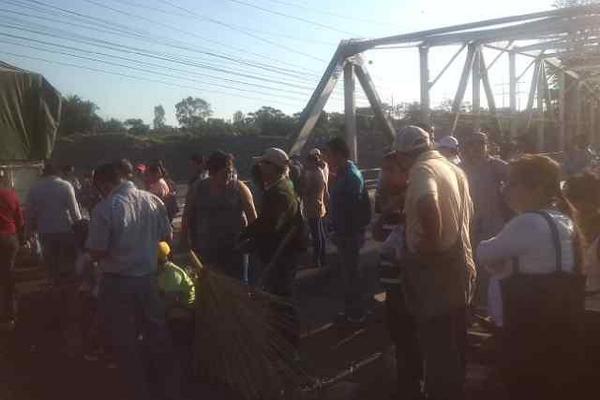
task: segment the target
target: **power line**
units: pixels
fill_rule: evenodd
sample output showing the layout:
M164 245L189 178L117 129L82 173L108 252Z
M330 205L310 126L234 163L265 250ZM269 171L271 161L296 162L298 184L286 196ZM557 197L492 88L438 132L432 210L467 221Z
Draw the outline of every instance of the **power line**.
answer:
M4 54L25 59L40 61L48 63L81 69L90 71L103 73L132 79L145 82L157 83L171 87L175 87L195 90L199 90L211 93L226 95L232 95L232 93L224 92L216 90L177 84L165 81L147 78L142 78L136 75L130 75L118 72L105 70L103 69L80 65L59 61L46 59L44 58L31 56L0 50L0 54ZM234 96L251 100L268 101L267 102L273 101L262 98L242 95L236 93ZM280 104L283 104L294 107L298 106L290 103L280 102ZM272 95L266 94L268 96Z
M138 48L121 45L113 45L112 43L96 39L92 39L85 36L75 34L65 35L67 34L53 34L29 28L24 25L12 25L4 23L0 25L12 29L19 31L23 31L43 36L47 36L59 39L63 39L75 42L126 53L180 64L205 69L252 79L273 83L282 84L305 89L309 87L297 85L293 82L279 80L248 73L242 73L209 64L196 62L192 60L186 60L174 55L149 52ZM14 23L14 19L10 22Z
M308 74L294 70L242 59L229 55L187 46L184 42L176 41L166 41L161 38L150 35L147 37L134 33L119 33L120 36L125 35L143 41L175 48L201 54L205 56L213 57L232 62L242 65L290 76L297 78L305 78ZM24 16L58 22L69 25L71 25L71 22L65 22L47 17L33 16L26 15ZM42 25L38 25L48 30L56 29ZM10 10L3 10L12 13L18 13L18 12ZM87 29L96 29L94 28L88 27ZM319 76L315 74L314 77Z
M87 50L75 47L62 45L20 36L0 33L3 36L7 36L11 38L55 47L84 53L97 55L114 58L147 66L159 68L177 72L181 72L223 81L233 83L256 87L263 89L279 91L284 91L291 94L299 94L305 97L306 93L295 92L280 88L253 83L249 82L230 79L208 74L199 73L181 69L166 66L154 63L150 63L126 57L100 52ZM21 44L18 45L44 51L49 51L47 49ZM63 54L79 58L79 56L68 53L60 52ZM298 88L310 90L310 88L298 86ZM283 85L292 86L284 82L283 81ZM16 44L14 43L4 41L5 43ZM93 61L97 61L95 58Z
M218 20L214 18L199 14L194 11L176 4L168 0L162 0L162 2L166 3L172 7L183 11L196 18L213 23L214 24L225 27L236 32L241 33L250 37L274 46L279 47L291 52L302 55L315 60L323 62L327 61L308 53L302 52L266 38L251 32L249 30ZM88 1L92 0L85 0Z
M243 6L252 8L257 9L263 12L303 22L320 28L329 30L333 31L347 35L354 36L353 33L337 29L328 25L308 19L269 9L239 0L226 0Z
M162 53L152 53L135 47L120 45L115 45L110 42L103 41L98 39L91 39L85 36L71 33L60 35L40 31L23 26L4 24L3 26L20 31L71 41L108 49L125 53L139 55L139 56L153 58L158 60L181 64L182 65L202 68L206 69L240 76L252 79L290 86L300 87L289 82L279 81L259 76L227 70L214 66L196 62L192 60L186 59L169 54ZM312 87L302 86L302 89L312 90ZM14 23L14 18L10 21Z
M133 31L135 35L142 36L153 37L153 41L165 43L164 39L152 35L145 31L134 29L124 25L118 24L112 21L108 21L98 17L94 17L75 11L63 8L37 0L4 0L22 5L22 1L36 4L42 7L41 12L54 11L58 10L63 13L68 15L102 24L109 27L117 26L127 34L129 31ZM270 60L280 64L285 64L297 68L306 69L305 67L283 61L279 59L276 59L264 54L252 52L247 49L237 47L209 38L201 37L192 33L193 36L199 37L204 40L224 47L249 54L258 57L262 60ZM269 65L273 69L285 69L292 72L298 72L274 65ZM208 49L199 51L206 53L216 53L216 51ZM252 61L248 61L257 64L261 63ZM146 22L156 23L151 20ZM135 14L129 14L136 18ZM179 41L174 41L180 43L186 43ZM232 56L227 56L231 58Z
M332 42L327 42L309 38L303 38L282 33L262 30L228 23L230 25L235 28L259 34L284 38L291 40L327 46L334 46L338 43ZM196 18L196 16L191 14L188 12L178 12L173 10L173 8L179 9L177 5L173 4L170 11L157 7L138 2L127 0L110 0L112 1L121 3L132 7L145 8L162 14L171 16L175 15L184 18ZM216 20L215 18L211 17L212 19ZM207 17L204 14L203 17Z
M124 30L128 36L134 35L136 39L148 41L147 37L142 36L139 30L133 30L127 26L112 23L103 19L87 16L87 15L64 9L57 8L60 12L73 15L78 19L82 18L86 20L86 22L90 21L97 28L99 22L103 28L99 28L105 32L108 28L121 34ZM250 62L223 55L188 47L187 46L175 45L171 43L165 44L165 40L157 40L158 38L150 36L153 39L151 43L161 43L166 46L170 46L215 57L238 63L245 64L254 68L261 68L273 72L281 73L281 71L273 70L273 67L264 64L260 65ZM95 42L85 36L73 34L68 32L66 38L64 35L61 39L71 40L75 41L73 36L77 36L85 38L84 43L99 46L98 41L103 43L103 47L110 46L111 50L115 50L115 45L111 42L101 41L94 38ZM46 7L41 10L45 12L52 12L55 16L57 13L53 6L49 6L39 1L33 0L27 0L30 2ZM60 37L59 35L51 35L47 33L38 31L36 34ZM306 74L302 74L296 71L290 70L286 70L299 76L306 76ZM17 6L31 9L32 7L23 5L22 3L17 3ZM251 76L251 79L266 79L263 77ZM144 52L140 54L147 57L151 56L148 52ZM28 17L40 18L42 17L28 15ZM125 51L121 48L116 48L117 51ZM33 8L34 11L40 11L40 9ZM170 58L169 62L177 62ZM233 71L222 71L225 73L230 73ZM168 55L171 57L176 58L177 56ZM16 4L13 0L12 5ZM194 64L194 66L198 66L198 64ZM234 89L239 91L239 88ZM110 32L112 34L116 33ZM179 61L181 64L181 59Z
M302 5L296 3L292 3L288 1L278 0L265 0L265 1L290 7L293 7L325 15L347 20L371 24L375 25L379 25L398 26L389 22L385 22L353 17L332 12L327 10L319 9Z
M181 29L161 22L117 8L105 5L94 0L82 0L88 3L95 5L98 7L110 10L130 17L135 18L161 26L174 31L206 40L206 37L197 34L193 32ZM283 49L290 52L297 54L319 61L325 62L326 61L304 52L279 44L268 39L266 39L251 33L245 33L244 31L228 26L229 28L246 34L256 39ZM210 21L220 25L227 26L226 23L215 21Z
M180 80L209 85L220 88L233 90L250 93L256 93L256 90L251 89L247 89L215 83L197 80L198 79L184 78L158 71L154 71L130 65L122 64L91 57L83 56L71 53L59 51L55 51L32 46L12 43L0 40L2 42L18 46L27 47L47 52L54 55L59 54L71 57L100 63L108 65L142 72L163 77ZM287 96L266 93L262 92L262 94L285 98L291 100L298 100L300 99ZM281 90L280 88L275 90Z

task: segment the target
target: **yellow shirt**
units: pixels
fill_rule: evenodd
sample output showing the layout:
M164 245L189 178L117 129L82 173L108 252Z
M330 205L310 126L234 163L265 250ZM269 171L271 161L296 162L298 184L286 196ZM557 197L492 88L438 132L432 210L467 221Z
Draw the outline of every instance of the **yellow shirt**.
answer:
M409 173L409 181L405 201L406 227L406 238L409 250L414 253L423 235L423 228L418 215L417 205L419 200L426 195L433 195L439 204L441 216L441 238L439 251L447 250L454 245L459 237L460 227L462 228L463 247L469 268L475 271L470 240L470 223L473 213L473 206L466 177L460 168L451 163L436 150L426 152L419 156Z

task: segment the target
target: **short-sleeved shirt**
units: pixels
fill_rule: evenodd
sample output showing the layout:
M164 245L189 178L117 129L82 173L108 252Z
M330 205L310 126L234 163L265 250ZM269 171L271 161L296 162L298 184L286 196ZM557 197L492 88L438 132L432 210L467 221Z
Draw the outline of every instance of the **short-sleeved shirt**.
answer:
M137 189L132 182L127 181L123 183L114 190L109 197L102 200L94 209L90 223L86 247L91 250L106 251L107 255L98 262L103 273L109 273L127 276L144 276L156 273L157 269L157 243L171 235L171 229L164 204L158 197L148 192Z
M427 195L433 195L438 203L441 216L441 238L439 251L449 250L461 237L468 267L474 270L474 265L470 240L470 223L473 212L473 205L470 197L468 185L465 175L459 168L450 162L437 151L428 151L419 156L409 173L409 182L406 193L405 202L406 226L406 237L408 248L411 252L415 252L424 233L418 213L418 201Z
M27 223L29 230L34 230L42 234L64 233L68 233L72 231L72 224L81 218L81 214L73 186L68 182L60 178L53 176L48 176L40 179L31 189L28 196L26 206L26 211Z

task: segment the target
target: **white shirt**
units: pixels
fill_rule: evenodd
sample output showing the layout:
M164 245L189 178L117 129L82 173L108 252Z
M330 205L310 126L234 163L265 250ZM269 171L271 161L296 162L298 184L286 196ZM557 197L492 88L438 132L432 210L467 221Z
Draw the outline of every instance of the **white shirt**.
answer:
M81 219L81 215L73 186L68 182L56 176L48 176L40 179L31 189L28 195L26 206L27 225L29 230L35 230L42 234L65 233L72 232L72 224L76 221Z
M500 271L489 271L493 274L488 289L488 306L490 315L498 325L502 326L502 301L500 291L500 280L513 274L513 257L518 258L520 272L530 274L541 274L554 272L556 268L555 250L548 222L542 216L531 213L524 213L515 217L494 237L479 244L476 254L479 265L487 265L504 262L504 268ZM549 213L557 226L562 253L561 267L563 271L573 271L574 267L573 230L573 223L566 215L554 210L544 210Z
M172 232L164 205L158 197L148 192L137 189L132 182L127 181L114 189L110 196L101 201L95 208L90 223L86 247L91 250L106 251L108 255L99 261L99 265L102 272L137 277L156 273L157 267L157 248L159 241L166 239Z

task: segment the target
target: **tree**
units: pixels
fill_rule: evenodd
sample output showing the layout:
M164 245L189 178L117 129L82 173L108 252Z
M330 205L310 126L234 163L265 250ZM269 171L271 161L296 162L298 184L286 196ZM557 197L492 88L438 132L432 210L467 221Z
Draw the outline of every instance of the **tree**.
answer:
M236 125L244 122L244 120L245 116L244 116L243 112L238 110L233 115L232 121L234 125Z
M202 125L207 118L211 116L213 112L209 103L200 98L194 98L190 96L181 100L180 102L175 105L176 113L176 117L180 125L185 128L196 128Z
M70 95L63 99L61 114L61 121L59 130L59 134L65 136L78 132L85 133L93 132L101 124L102 120L96 113L100 108L93 102L81 99L78 95Z
M124 125L128 128L128 132L131 134L136 135L143 135L148 133L150 129L149 125L144 124L143 120L141 119L126 119L128 120L124 121Z
M154 116L153 125L154 129L159 129L164 127L165 125L165 111L162 105L159 105L154 107Z
M115 132L124 131L126 130L125 126L123 122L117 119L113 118L101 122L99 130L110 132Z
M229 135L233 133L233 126L224 120L216 118L208 118L205 125L207 133L214 135Z
M258 130L261 135L270 136L282 136L286 137L292 133L296 124L296 120L277 109L268 106L264 106L255 112L249 114L245 121Z

